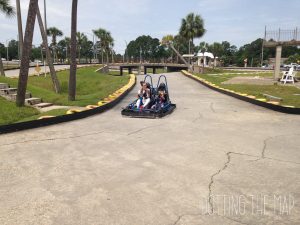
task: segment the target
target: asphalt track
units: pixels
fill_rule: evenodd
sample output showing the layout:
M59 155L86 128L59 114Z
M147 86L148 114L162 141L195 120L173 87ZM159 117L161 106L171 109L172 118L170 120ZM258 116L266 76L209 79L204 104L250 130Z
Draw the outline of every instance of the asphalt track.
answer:
M0 136L0 224L61 224L146 225L235 224L300 224L300 117L276 112L247 103L213 91L178 73L167 74L171 98L178 108L170 115L161 119L137 119L127 118L120 115L121 108L134 99L138 86L114 108L104 113L84 119L52 126L3 135Z

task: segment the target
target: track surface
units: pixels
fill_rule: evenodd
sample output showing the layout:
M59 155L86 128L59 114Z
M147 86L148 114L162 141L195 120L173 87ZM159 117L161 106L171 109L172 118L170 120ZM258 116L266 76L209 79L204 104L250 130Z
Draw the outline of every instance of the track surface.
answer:
M135 97L138 86L118 105L105 113L77 121L0 136L0 224L101 224L105 225L116 224L130 225L201 224L300 224L300 116L288 115L271 111L227 96L213 91L177 73L167 74L171 98L178 108L170 115L162 119L153 120L125 118L120 115L121 108L129 103Z

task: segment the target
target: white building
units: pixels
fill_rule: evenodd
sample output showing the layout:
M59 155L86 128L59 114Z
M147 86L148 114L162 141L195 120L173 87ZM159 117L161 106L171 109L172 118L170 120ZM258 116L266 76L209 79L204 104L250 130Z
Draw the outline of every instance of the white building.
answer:
M203 52L205 53L199 52L197 54L198 61L197 59L197 65L199 66L203 66L203 62L205 67L211 67L215 66L216 67L217 62L217 58L219 57L214 58L214 55L212 53L208 52Z

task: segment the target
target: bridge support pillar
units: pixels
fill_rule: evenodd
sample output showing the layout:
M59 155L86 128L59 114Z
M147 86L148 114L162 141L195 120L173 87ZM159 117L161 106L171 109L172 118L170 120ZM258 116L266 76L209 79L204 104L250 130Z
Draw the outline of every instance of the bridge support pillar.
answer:
M128 69L128 73L131 74L132 74L132 68L130 66Z
M123 73L123 67L120 67L120 74L122 77Z
M147 74L147 68L148 67L144 66L144 74Z
M275 64L274 79L277 81L279 77L280 73L280 67L281 59L282 49L282 45L281 47L280 45L276 47L276 55Z
M156 69L157 68L153 67L153 74L156 74Z

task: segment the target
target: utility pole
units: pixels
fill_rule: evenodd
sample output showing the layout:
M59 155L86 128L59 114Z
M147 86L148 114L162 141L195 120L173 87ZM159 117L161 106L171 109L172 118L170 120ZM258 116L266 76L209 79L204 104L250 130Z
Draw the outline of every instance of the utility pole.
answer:
M18 48L19 52L18 57L19 55L19 60L20 60L22 56L23 44L23 37L22 20L21 13L20 0L16 0L17 15L18 25L18 37L19 43Z
M46 0L44 0L44 24L46 35L47 33L47 15L46 4Z
M46 7L46 0L44 0L44 27L46 35L46 39L48 38L47 35L47 15L45 14L47 14L46 10L47 12ZM47 53L45 58L47 59L43 62L44 64L45 69L46 67L46 62L49 60L47 55ZM45 51L48 46L43 46L45 47ZM45 71L45 75L46 77L46 73ZM48 44L48 39L47 42Z
M128 54L128 45L126 40L124 40L126 45L126 50L125 51L127 58L127 64L129 59Z
M6 47L7 45L6 50L6 60L8 65L9 57L9 48L8 50L9 46L8 47L9 41L8 43L9 39L7 39L6 42Z
M263 65L264 51L264 42L266 39L266 25L265 27L265 32L264 37L262 41L262 47L261 60L261 68Z

